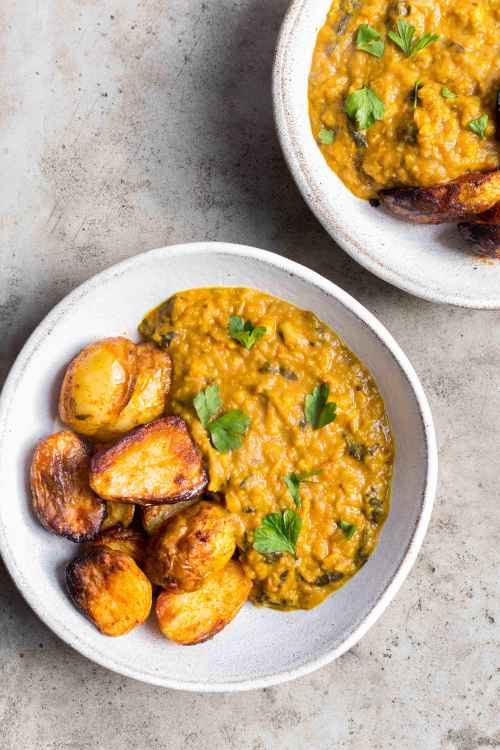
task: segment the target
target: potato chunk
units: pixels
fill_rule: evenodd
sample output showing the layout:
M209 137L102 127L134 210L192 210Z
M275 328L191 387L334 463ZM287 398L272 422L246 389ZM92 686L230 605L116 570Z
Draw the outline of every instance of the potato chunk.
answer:
M198 498L196 498L171 504L149 505L141 507L141 518L143 527L149 536L157 533L167 520L178 513L196 502Z
M500 258L500 200L497 204L487 211L476 216L469 222L459 224L458 228L462 236L469 242L475 246L473 252L478 255L485 257Z
M101 526L100 532L119 526L123 528L128 528L132 523L135 511L135 505L130 503L123 503L111 501L105 502L106 510L106 516Z
M120 500L142 504L153 504L172 503L188 499L201 493L207 484L207 477L201 455L194 444L185 423L180 417L170 416L158 419L151 423L137 428L109 448L97 453L92 457L90 483L95 492L101 497L107 500Z
M106 513L105 504L94 494L89 485L89 453L87 447L79 437L70 431L61 431L50 436L39 442L35 451L31 466L31 485L33 509L41 523L47 530L76 542L81 542L92 538L98 533Z
M224 568L206 579L202 586L194 592L176 593L165 591L160 594L156 603L156 613L161 631L165 637L182 645L193 645L204 641L214 636L234 618L248 597L252 585L251 581L245 574L238 562L230 561Z
M218 505L204 501L200 501L172 518L151 541L145 563L146 572L152 582L170 591L193 591L200 587L206 578L224 567L233 555L236 544L236 532L234 519L225 509Z
M477 172L467 174L448 182L424 188L394 188L381 191L379 197L384 206L398 216L412 222L438 224L464 218L487 210L500 200L500 169L487 172Z
M114 636L125 634L147 619L152 605L152 587L150 582L131 557L124 553L99 547L84 554L69 564L66 571L67 588L74 603L96 626L103 634Z
M147 538L144 533L139 530L115 527L97 535L92 541L88 542L87 547L89 549L100 547L119 552L122 552L132 557L140 566L144 560L146 552Z
M136 344L123 337L103 339L86 347L70 363L65 374L59 398L59 412L61 420L76 431L101 441L108 439L107 430L117 418L129 400L135 385L137 373L137 361Z
M143 343L136 346L137 358L137 376L134 389L128 402L120 413L117 419L107 430L107 439L116 439L139 425L149 422L162 415L165 411L168 394L170 389L172 365L169 354L150 343Z

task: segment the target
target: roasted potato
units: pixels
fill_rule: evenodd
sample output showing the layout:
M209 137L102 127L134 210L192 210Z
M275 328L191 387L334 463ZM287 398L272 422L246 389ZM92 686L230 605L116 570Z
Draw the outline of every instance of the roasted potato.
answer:
M103 339L86 347L72 360L66 371L59 396L59 412L61 420L76 431L97 440L108 440L108 429L117 419L131 397L136 382L137 372L137 348L134 343L123 337Z
M100 547L115 551L122 552L130 556L140 565L143 563L145 557L147 541L147 537L140 530L115 527L106 531L100 533L91 541L86 544L88 549Z
M214 636L234 618L248 597L252 584L251 580L247 577L238 562L229 561L225 567L206 579L200 588L195 591L183 593L176 593L165 591L160 594L156 602L156 613L160 629L165 637L182 645L193 645L204 641Z
M110 550L104 547L98 547L86 552L68 565L66 572L67 588L74 603L96 626L103 634L114 636L125 634L147 619L152 605L152 587L149 580L130 556L121 552Z
M198 501L196 497L189 500L171 504L149 505L141 507L141 518L143 527L149 536L157 533L167 520L182 510Z
M203 500L175 515L150 542L145 562L145 571L152 582L170 591L193 591L200 587L206 578L224 567L234 553L236 542L236 531L234 519L225 509L218 505Z
M42 525L51 532L68 538L75 542L81 542L92 538L99 532L106 513L105 504L94 494L89 485L89 452L83 441L71 431L61 431L46 438L38 443L32 460L30 476L33 508Z
M101 526L100 530L101 532L114 527L119 526L123 528L128 528L132 523L135 511L135 505L130 503L123 503L111 501L105 502L106 510L106 516Z
M134 502L142 505L172 503L188 499L201 493L207 484L207 475L199 452L193 442L185 422L180 417L170 416L155 420L149 424L137 428L125 436L111 447L97 453L92 457L90 481L92 487L99 496L107 500L122 500L126 502Z
M411 222L436 224L453 221L486 211L500 200L500 169L487 172L477 172L464 175L451 181L426 188L394 188L381 191L379 195L380 200L384 206L396 215Z
M123 409L114 423L104 431L107 439L116 439L139 425L149 422L162 415L165 410L168 394L170 390L172 366L169 354L150 343L143 343L136 346L137 360L137 377L130 399Z
M473 221L459 224L458 228L462 236L469 242L476 246L473 251L480 256L495 258L500 258L500 201L496 205L487 211L474 217Z

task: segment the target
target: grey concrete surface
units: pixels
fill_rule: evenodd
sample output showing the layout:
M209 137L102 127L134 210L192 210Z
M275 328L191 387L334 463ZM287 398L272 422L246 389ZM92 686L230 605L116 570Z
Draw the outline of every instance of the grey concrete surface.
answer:
M152 247L204 238L236 241L271 249L303 262L347 289L387 325L411 358L426 387L435 416L441 456L440 487L432 523L416 567L389 610L356 648L332 665L294 683L247 694L206 696L177 693L136 683L93 665L61 643L30 611L0 564L0 749L5 750L142 750L146 748L260 750L421 749L428 750L471 750L500 747L499 551L500 523L500 314L445 308L411 298L366 273L337 248L306 208L287 172L273 130L270 94L272 52L287 0L2 0L0 7L0 150L1 156L0 383L30 331L56 302L83 280L115 262Z

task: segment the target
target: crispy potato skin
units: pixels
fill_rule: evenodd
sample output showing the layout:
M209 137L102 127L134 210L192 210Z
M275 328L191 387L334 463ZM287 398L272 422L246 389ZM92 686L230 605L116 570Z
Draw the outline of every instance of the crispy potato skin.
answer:
M381 191L379 197L382 203L386 208L399 217L415 223L439 224L469 217L487 210L500 200L500 170L493 170L488 172L478 172L467 174L449 182L425 188L395 188Z
M230 561L224 568L206 579L202 586L194 592L180 593L162 592L156 602L156 613L160 629L165 637L181 645L192 645L205 641L220 632L236 615L248 597L252 585L251 581L245 574L238 562Z
M136 428L111 447L97 453L92 457L90 483L95 492L101 497L107 500L121 500L125 502L132 502L142 505L171 503L187 500L201 493L206 486L208 480L201 456L192 439L185 422L180 417L168 416L156 420L147 425Z
M79 437L70 431L61 431L46 438L38 443L32 461L30 474L33 509L41 523L47 530L76 542L82 542L93 538L98 533L106 513L105 504L94 494L89 485L89 453L87 447Z
M145 562L145 571L152 582L170 591L193 591L200 587L206 578L224 567L234 553L236 542L236 532L234 519L225 509L218 505L203 500L173 517L150 542Z
M93 540L87 543L87 549L91 549L99 547L103 547L109 550L121 552L130 556L138 565L142 565L146 554L147 538L141 530L114 527L97 535Z
M86 347L70 363L65 374L59 397L59 412L61 420L77 432L98 440L108 440L107 430L112 425L128 402L135 386L137 371L137 359L136 344L123 337L103 339Z
M114 527L119 526L123 528L128 528L131 524L133 520L135 511L135 505L128 503L123 503L111 501L107 501L105 504L106 508L106 516L100 528L101 532Z
M493 207L487 211L474 217L474 221L465 223L461 223L457 226L461 234L466 240L474 245L473 252L483 257L500 258L500 201Z
M113 636L123 635L147 619L152 605L152 587L150 582L131 557L125 554L102 547L98 547L82 555L68 565L66 572L66 582L69 593L74 603L96 626L103 634Z
M186 508L197 502L198 498L196 497L189 500L171 504L151 505L141 506L141 519L143 527L147 534L151 536L157 533L166 522L170 518Z
M134 388L129 400L114 423L104 433L108 439L115 439L122 436L139 425L152 421L164 413L171 384L172 370L172 364L169 354L165 351L150 343L141 343L136 346L137 360L137 375Z

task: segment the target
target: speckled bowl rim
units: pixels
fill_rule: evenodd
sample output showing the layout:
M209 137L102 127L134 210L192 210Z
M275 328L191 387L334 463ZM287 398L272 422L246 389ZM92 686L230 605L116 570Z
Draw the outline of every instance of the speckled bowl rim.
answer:
M78 301L102 285L144 263L148 264L167 255L171 259L177 255L210 255L222 254L240 257L280 269L319 289L339 302L373 332L388 355L396 361L413 391L422 422L427 463L425 487L420 500L419 516L407 548L402 551L402 557L396 573L372 608L340 645L319 658L311 660L295 669L267 675L261 678L228 682L201 682L180 681L146 673L118 662L113 658L89 647L53 613L45 608L37 596L35 587L24 577L11 552L4 525L0 523L0 553L9 572L21 594L42 621L65 642L91 661L120 674L151 684L175 689L199 692L233 692L268 687L304 676L331 662L353 647L378 619L394 597L412 568L426 533L432 510L437 483L438 462L436 438L430 407L420 382L410 362L385 327L365 308L346 292L317 273L295 262L271 252L247 246L218 242L201 242L169 246L149 251L119 263L100 273L78 287L61 301L42 321L28 339L13 365L0 396L0 456L3 449L7 427L10 417L10 406L20 380L32 357L43 344L48 334Z
M414 281L410 276L395 272L389 268L357 239L355 233L346 232L337 220L334 213L330 210L320 191L315 188L310 166L304 156L302 139L296 136L293 118L287 103L293 96L293 81L290 73L289 54L292 48L294 37L300 27L302 14L307 6L316 0L292 0L284 17L279 34L274 58L272 80L272 89L274 116L276 129L282 150L291 173L305 201L325 229L342 248L357 262L372 273L390 284L424 300L466 308L494 310L500 309L500 295L486 298L472 295L463 296L459 293L452 294L436 291L433 287ZM311 47L311 59L304 59L304 65L310 66L313 51Z

